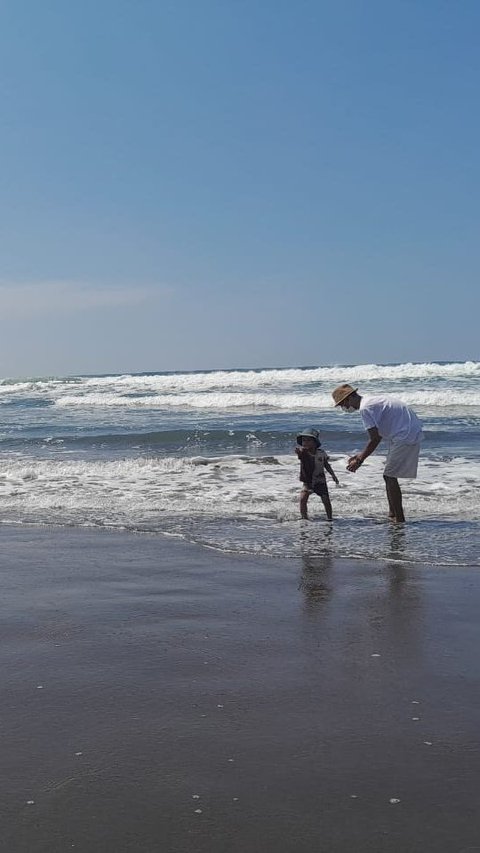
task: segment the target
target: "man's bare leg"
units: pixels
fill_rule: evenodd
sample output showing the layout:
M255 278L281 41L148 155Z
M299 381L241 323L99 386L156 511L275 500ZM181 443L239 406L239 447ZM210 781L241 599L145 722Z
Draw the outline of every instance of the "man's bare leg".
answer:
M386 490L387 494L387 497L389 509L388 517L392 520L395 520L395 510L393 505L389 494L388 488L388 486ZM384 478L386 486L387 486L387 480L388 478L384 476Z
M404 522L405 519L402 502L402 493L397 478L386 476L384 474L384 478L386 486L387 498L389 506L389 515L392 520L398 522Z

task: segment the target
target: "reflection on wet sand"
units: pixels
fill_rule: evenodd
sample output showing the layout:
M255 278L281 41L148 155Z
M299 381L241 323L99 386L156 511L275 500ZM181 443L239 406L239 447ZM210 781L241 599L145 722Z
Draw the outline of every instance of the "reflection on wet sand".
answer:
M389 553L387 550L387 559L396 560L400 560L405 558L406 554L407 541L406 534L406 525L402 523L403 524L391 524L390 526L388 538L389 538Z
M331 585L329 581L329 571L333 564L333 558L331 554L331 548L333 541L333 524L328 524L326 528L316 528L316 535L312 537L312 527L304 528L300 535L300 549L302 553L302 570L299 582L299 589L305 594L305 607L313 609L329 598L331 591Z
M319 603L323 603L328 600L332 591L332 587L329 578L330 571L333 565L333 559L329 554L321 557L304 555L302 558L302 570L299 583L299 589L304 593L306 609L310 608L314 609Z
M304 613L321 621L330 640L343 634L343 640L362 648L377 644L376 635L380 629L384 635L383 641L393 650L401 647L408 656L419 645L422 627L421 576L408 559L408 525L386 524L385 529L385 550L387 558L381 561L340 561L333 556L334 540L342 535L338 527L318 528L313 536L312 527L301 531L300 546L302 550L299 589L303 594ZM348 597L353 588L357 588L357 594L364 600L359 612L348 613Z

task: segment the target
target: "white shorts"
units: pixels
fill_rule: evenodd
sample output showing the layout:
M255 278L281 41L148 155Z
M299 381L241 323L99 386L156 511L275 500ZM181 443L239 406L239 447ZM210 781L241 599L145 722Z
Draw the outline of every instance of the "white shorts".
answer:
M395 443L393 440L390 445L385 465L384 474L386 476L397 478L416 478L417 474L418 462L421 442L411 444Z

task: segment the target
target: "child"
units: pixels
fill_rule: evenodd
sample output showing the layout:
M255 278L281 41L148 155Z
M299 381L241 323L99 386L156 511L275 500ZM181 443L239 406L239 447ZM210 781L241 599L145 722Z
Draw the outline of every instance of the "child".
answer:
M329 463L329 458L325 451L320 449L319 432L315 428L305 430L297 436L297 443L296 452L301 464L300 479L304 483L300 498L300 510L302 519L308 519L307 507L308 499L313 492L319 495L324 505L328 520L332 521L332 509L325 474L326 469L338 486L339 481Z

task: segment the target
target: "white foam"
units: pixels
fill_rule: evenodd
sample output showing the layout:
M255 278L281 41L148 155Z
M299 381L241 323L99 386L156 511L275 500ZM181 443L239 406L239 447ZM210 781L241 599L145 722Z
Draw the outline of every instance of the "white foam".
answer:
M81 393L77 395L68 394L56 400L56 405L64 408L75 407L118 407L130 409L136 408L191 409L224 411L256 408L287 411L317 411L334 409L331 393L319 393L315 391L300 393L281 394L274 392L258 392L254 393L236 392L211 392L182 394L162 394L139 397L124 396L117 393ZM469 411L474 408L480 408L480 390L466 394L464 390L449 389L440 391L430 390L402 391L401 398L406 404L420 408L452 408Z
M351 383L385 381L401 382L413 380L467 380L480 378L480 362L469 361L460 363L439 364L435 363L409 363L394 365L365 364L347 367L335 366L308 368L274 369L239 371L217 371L158 375L154 374L141 375L127 374L120 376L51 378L31 380L0 380L0 394L14 391L57 390L61 393L71 388L120 390L125 393L138 392L178 393L233 389L280 388L284 386L292 386L325 383L331 386L340 382Z
M196 391L232 388L244 388L294 386L302 384L387 380L398 381L417 379L433 379L480 378L480 362L469 361L461 363L440 364L432 363L385 365L370 364L347 367L336 366L307 368L273 369L242 371L220 371L159 375L154 374L95 377L85 378L83 384L88 387L117 387L132 390L154 390L167 393L171 391Z
M332 408L332 399L327 395L319 395L315 393L296 394L225 392L205 392L201 393L152 395L141 397L127 397L112 393L84 393L78 396L67 395L56 401L57 405L63 407L94 407L98 406L130 408L183 408L217 410L229 410L241 408L264 408L288 410L300 408L305 409Z
M188 533L212 546L283 555L298 553L298 463L295 456L265 457L222 456L218 457L128 459L116 461L69 461L17 459L5 462L0 478L0 509L3 520L54 523L92 524L119 527L135 527ZM418 480L404 482L403 488L406 511L410 520L458 523L480 521L478 494L480 483L480 463L456 457L448 463L433 460L421 461ZM332 464L341 481L341 487L329 486L335 517L349 524L371 518L378 521L386 516L386 504L382 479L383 457L376 453L355 475L346 472L346 456L332 457ZM351 554L376 553L379 525L359 534L355 527L346 527L337 546ZM422 535L410 548L412 556L429 553L431 560L434 546L444 554L455 547L450 532L446 545L437 535L436 542ZM311 500L312 514L324 519L324 511L319 499L314 495ZM315 544L318 529L313 525L305 541Z

